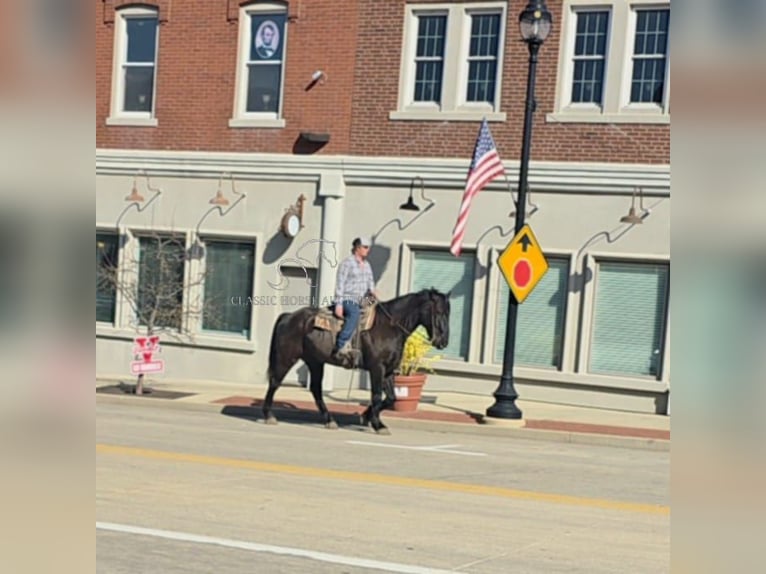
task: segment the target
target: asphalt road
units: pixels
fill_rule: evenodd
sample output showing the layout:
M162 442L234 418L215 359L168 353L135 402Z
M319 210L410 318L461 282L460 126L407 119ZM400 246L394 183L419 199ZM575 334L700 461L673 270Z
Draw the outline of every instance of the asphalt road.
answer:
M669 571L669 453L574 444L396 429L386 438L350 425L331 431L312 423L281 423L275 426L223 414L162 408L147 401L146 405L97 404L97 483L96 502L97 569L98 573L352 573L393 572L418 574L427 572L516 573L660 573Z

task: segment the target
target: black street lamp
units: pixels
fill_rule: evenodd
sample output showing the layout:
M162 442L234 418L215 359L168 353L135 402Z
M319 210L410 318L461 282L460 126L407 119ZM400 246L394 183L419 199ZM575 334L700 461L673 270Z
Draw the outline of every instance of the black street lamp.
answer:
M529 61L522 150L515 224L515 231L517 235L524 225L527 198L529 158L530 154L533 111L536 107L534 97L537 57L539 49L551 31L552 17L543 0L530 0L526 7L519 17L520 32L523 40L527 43L530 55ZM522 419L522 413L515 403L518 395L514 387L513 374L518 304L513 294L509 292L509 301L507 317L503 367L500 383L494 394L495 403L485 411L488 417L510 419Z

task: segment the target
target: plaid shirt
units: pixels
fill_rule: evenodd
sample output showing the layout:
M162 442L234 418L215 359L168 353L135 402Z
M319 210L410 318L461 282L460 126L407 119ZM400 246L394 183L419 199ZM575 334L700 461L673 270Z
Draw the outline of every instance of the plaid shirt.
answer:
M360 304L362 300L368 292L374 290L374 279L371 266L366 259L361 266L354 255L350 255L343 260L338 268L335 295L335 302L339 303L345 300L351 300Z

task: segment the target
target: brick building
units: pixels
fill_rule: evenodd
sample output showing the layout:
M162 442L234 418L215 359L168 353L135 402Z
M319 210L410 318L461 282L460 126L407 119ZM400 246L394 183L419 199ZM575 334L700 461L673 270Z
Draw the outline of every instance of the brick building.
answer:
M383 299L431 285L453 292L452 340L428 386L492 395L501 372L508 290L495 261L511 237L522 133L528 54L516 21L526 1L406 2L402 0L239 2L232 0L148 0L140 4L107 0L96 3L97 77L97 261L111 256L140 284L152 271L145 258L158 234L178 237L181 248L203 245L202 255L185 260L176 279L187 288L178 306L189 311L192 299L251 297L251 304L227 304L217 325L187 311L180 320L190 335L165 346L166 378L263 382L271 327L278 314L313 296L330 297L335 281L335 262L346 254L353 236L373 235L371 258ZM520 310L516 380L521 397L664 413L669 391L668 317L670 196L669 3L613 0L594 6L582 0L552 0L553 30L540 50L527 217L550 262L550 270ZM100 289L97 304L97 372L104 376L125 376L136 322L127 295L120 290ZM468 223L463 254L457 259L447 252L481 118L487 119L508 176L477 195ZM293 238L280 227L287 209L302 212L302 226ZM641 191L634 203L643 223L631 225L620 221ZM196 283L192 278L208 268L225 269ZM231 201L226 206L209 204L218 190ZM399 209L411 195L421 211ZM125 201L134 186L144 201ZM306 374L297 368L287 380L303 380Z

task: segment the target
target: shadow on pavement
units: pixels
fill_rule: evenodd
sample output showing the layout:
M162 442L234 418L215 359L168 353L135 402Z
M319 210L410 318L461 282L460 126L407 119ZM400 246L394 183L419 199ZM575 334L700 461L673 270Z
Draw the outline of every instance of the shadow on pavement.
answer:
M318 410L301 409L290 403L275 401L272 408L273 413L280 423L317 426L324 427L323 419ZM252 406L227 405L222 408L221 414L263 424L263 414L261 408L261 401L254 401ZM358 413L340 412L334 410L328 406L334 419L340 427L351 427L355 430L364 432L367 428L361 424L360 416L364 409L359 407Z
M195 395L195 393L179 392L154 389L149 384L145 384L143 391L143 396L147 398L170 399L176 399L189 397ZM118 384L100 386L96 388L96 393L114 395L135 395L136 385L120 381Z

